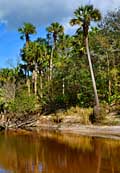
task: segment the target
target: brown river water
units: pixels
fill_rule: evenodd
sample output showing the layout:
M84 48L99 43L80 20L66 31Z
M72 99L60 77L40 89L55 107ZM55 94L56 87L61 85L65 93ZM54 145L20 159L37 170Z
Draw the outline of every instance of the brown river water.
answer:
M120 140L105 139L101 138L91 137L85 137L78 135L67 134L63 134L55 132L42 131L38 132L14 131L10 131L8 132L1 132L0 135L0 173L120 173Z

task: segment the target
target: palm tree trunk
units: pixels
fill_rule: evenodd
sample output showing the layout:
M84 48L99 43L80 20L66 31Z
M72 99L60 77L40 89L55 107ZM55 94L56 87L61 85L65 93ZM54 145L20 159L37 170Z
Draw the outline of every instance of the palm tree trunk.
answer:
M112 89L111 85L110 72L110 64L109 57L108 53L106 53L107 57L107 65L108 79L108 100L110 104L111 91L111 87Z
M29 76L29 72L28 70L27 80L26 78L26 83L28 90L28 94L30 97L30 81Z
M34 81L34 92L36 96L37 94L37 63L35 63L35 74L34 78L35 76Z
M40 97L42 100L43 96L43 82L42 77L43 73L41 69L40 74Z
M29 34L27 34L25 35L26 39L26 48L28 48L29 44L29 40L30 42L29 38Z
M90 70L92 80L94 92L95 98L95 103L98 108L99 106L99 101L97 91L95 79L92 65L90 54L88 42L88 37L86 37L85 40L85 44L87 53L88 59Z
M62 83L62 93L64 97L65 94L65 83L64 78L63 76Z
M30 81L29 76L29 72L28 70L27 82L28 92L29 97L30 95ZM28 48L29 44L29 34L25 34L26 40L26 48Z
M49 80L51 81L52 80L52 76L53 66L53 59L54 47L56 46L53 46L52 49L50 59L50 73Z
M30 97L30 79L28 77L26 83L28 90L28 94Z

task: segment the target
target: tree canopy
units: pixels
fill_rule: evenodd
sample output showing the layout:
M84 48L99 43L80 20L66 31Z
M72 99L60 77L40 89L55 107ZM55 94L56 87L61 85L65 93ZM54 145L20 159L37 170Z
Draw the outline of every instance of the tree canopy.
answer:
M54 22L46 28L47 33L45 38L38 37L36 40L30 40L30 34L37 34L35 25L29 23L25 23L18 30L22 39L24 38L26 44L20 49L21 63L16 68L8 69L0 69L0 105L5 104L5 109L9 112L15 112L20 111L24 112L28 111L49 112L54 112L58 109L66 109L72 106L89 107L93 107L95 103L98 104L98 97L100 104L109 105L107 106L115 105L115 109L119 115L120 109L120 36L119 38L120 30L120 9L106 13L106 16L102 18L99 10L93 7L93 5L80 6L75 10L73 19L69 20L71 25L78 25L79 27L74 35L69 35L64 33L64 26L57 22ZM99 22L94 27L91 22ZM18 105L20 105L20 109Z

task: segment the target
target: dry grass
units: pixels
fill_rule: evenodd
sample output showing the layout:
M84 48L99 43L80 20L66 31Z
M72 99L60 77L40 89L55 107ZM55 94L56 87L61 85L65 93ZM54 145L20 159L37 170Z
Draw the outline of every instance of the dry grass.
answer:
M71 107L67 112L68 115L75 116L80 118L80 123L83 124L90 124L90 117L93 112L93 109L91 108L81 108L77 106L75 107Z
M91 108L81 108L77 106L76 107L72 107L66 111L60 111L55 114L53 115L55 116L52 116L53 121L57 123L63 122L66 123L75 123L86 124L90 124L90 120L88 119L90 119L90 115L93 113L93 109Z

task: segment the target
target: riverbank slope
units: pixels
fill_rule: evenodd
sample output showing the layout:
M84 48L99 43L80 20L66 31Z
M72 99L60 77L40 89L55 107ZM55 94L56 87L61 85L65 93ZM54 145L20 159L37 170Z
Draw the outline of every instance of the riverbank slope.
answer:
M44 130L53 130L58 131L62 133L71 133L89 136L107 137L112 138L120 138L120 120L119 116L112 113L104 114L103 113L104 117L103 118L99 124L92 124L90 120L93 110L92 108L81 108L77 107L73 108L72 106L72 108L66 111L64 110L60 110L54 113L50 114L29 113L23 114L24 113L18 114L10 114L2 115L0 119L0 128L1 130L6 129L16 129L37 130L37 131Z

